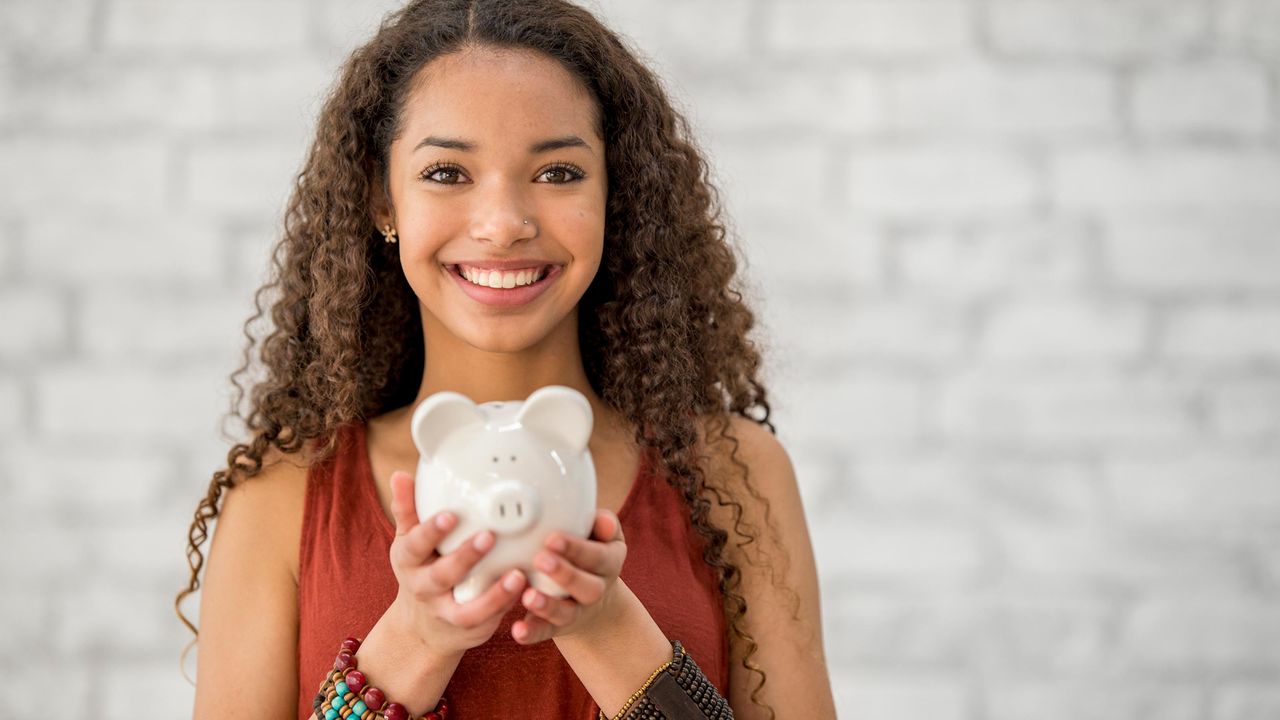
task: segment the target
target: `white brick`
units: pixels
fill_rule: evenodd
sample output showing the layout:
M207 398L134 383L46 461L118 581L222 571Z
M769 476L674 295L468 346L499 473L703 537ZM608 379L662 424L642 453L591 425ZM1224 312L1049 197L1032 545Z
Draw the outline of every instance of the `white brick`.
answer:
M68 303L63 295L55 289L28 285L0 287L0 316L3 320L3 330L0 334L0 359L16 363L31 363L67 347L69 334L68 324L69 320Z
M1035 57L1073 57L1118 60L1182 56L1203 43L1207 21L1205 6L1199 3L1171 3L1166 0L1136 0L1120 3L1103 0L1075 0L1065 3L1058 0L1020 0L1016 2L995 2L983 8L991 43L1002 56Z
M56 445L26 444L8 451L0 460L0 469L13 480L10 500L26 511L37 514L80 513L89 516L101 513L114 517L145 517L148 505L154 505L172 483L174 474L173 462L139 447L126 451L85 447L69 455Z
M192 208L254 219L266 217L282 217L292 185L293 177L302 165L304 150L292 142L255 142L248 145L234 144L202 145L191 150L186 158L184 184L187 192L183 198L184 204Z
M1133 111L1135 128L1141 133L1154 136L1188 134L1251 137L1259 137L1268 132L1270 125L1268 79L1262 67L1240 59L1221 60L1161 66L1138 71L1134 81Z
M1007 676L994 679L985 689L983 701L987 720L1016 720L1034 717L1038 720L1149 720L1153 718L1164 720L1201 720L1205 691L1182 681L1165 681L1143 678L1112 679L1089 676L1076 678L1028 679Z
M82 578L73 591L56 593L51 603L60 620L48 643L59 655L74 656L95 652L111 652L119 648L129 648L132 652L168 649L163 642L169 633L168 626L175 621L170 594L161 595L153 589L127 585L110 577ZM148 555L158 555L153 549Z
M1268 683L1266 681L1252 682L1242 680L1228 683L1214 693L1211 720L1269 720L1280 716L1280 686L1274 682Z
M1068 366L1084 363L1108 364L1127 361L1136 357L1143 349L1150 313L1138 303L1085 297L1052 297L1030 298L1019 297L994 308L979 336L979 358L984 361L1025 365Z
M6 192L0 195L0 211L48 215L36 210L57 207L60 213L84 210L108 210L124 213L156 211L165 200L169 154L163 143L153 139L118 139L107 142L95 139L72 139L27 135L19 138L0 141L0 167L21 168L22 182L7 182Z
M860 68L840 69L819 73L766 66L750 73L717 73L692 80L684 108L698 137L713 137L721 133L779 131L807 133L826 133L839 136L866 135L886 129L888 123L884 84L877 74Z
M793 215L824 212L832 202L829 180L834 162L830 148L819 142L805 139L763 146L758 138L736 137L708 137L708 161L711 166L712 181L719 188L730 218L745 213L756 214L765 213Z
M926 131L932 134L1047 137L1115 135L1119 128L1119 119L1115 102L1115 81L1105 72L1093 69L1023 66L987 61L964 60L937 67L898 70L890 74L889 95L893 127L916 132Z
M187 54L216 53L239 57L247 53L280 54L297 52L305 47L308 25L305 4L299 0L273 0L269 2L255 2L248 0L222 0L213 3L196 0L116 0L105 7L104 45L108 50L151 53L159 51Z
M43 590L26 586L17 578L5 577L6 585L0 592L0 612L6 620L5 628L9 643L18 647L47 647L48 639L52 629L52 614L47 595Z
M232 390L228 378L231 368L186 365L182 371L151 368L121 367L96 364L92 366L52 369L37 376L34 386L39 431L60 439L75 438L82 441L112 439L199 442L208 437L216 437L217 418L228 409Z
M1239 364L1243 363L1272 362L1280 358L1280 306L1232 304L1223 303L1211 305L1197 305L1173 312L1169 318L1163 352L1167 356L1175 359L1209 363Z
M11 437L27 423L24 383L17 377L5 374L0 374L0 434Z
M347 51L357 43L371 37L386 14L404 5L397 0L367 0L363 2L354 3L343 0L314 0L308 3L308 11L319 13L319 23L323 40L333 46Z
M158 303L155 292L138 292L106 290L86 293L81 314L84 349L89 357L113 360L196 362L216 357L228 365L238 359L241 339L240 329L251 314L251 299L219 293L173 293Z
M145 522L133 522L129 524L82 526L76 530L86 535L86 557L93 576L125 587L151 584L166 588L176 588L187 585L189 573L185 555L189 528L193 517L195 502L191 502L183 515L173 512L157 514ZM208 543L201 547L207 558Z
M195 131L210 128L219 108L212 74L206 69L186 67L144 66L106 62L80 64L25 76L8 113L14 122L33 128L74 131Z
M1076 220L1057 218L1046 220L1021 220L994 224L984 223L965 232L938 226L902 233L891 246L903 290L913 297L937 297L952 300L987 297L1013 290L1032 292L1059 291L1082 288L1090 281L1092 273L1090 231L1086 225Z
M1212 6L1217 10L1214 28L1216 41L1226 48L1273 59L1280 59L1280 5L1272 0L1222 0Z
M826 524L813 528L812 542L822 578L854 578L864 582L886 583L895 586L927 587L956 585L971 581L984 569L983 547L975 533L959 523L946 523L939 521L887 520L845 508L843 525Z
M1255 453L1233 452L1194 447L1165 451L1151 455L1110 455L1102 461L1102 474L1116 513L1127 519L1176 527L1229 528L1241 530L1274 526L1280 517L1280 454L1266 450Z
M863 148L854 150L847 160L847 201L855 210L877 216L901 217L916 220L938 216L950 219L991 213L1025 211L1039 198L1041 184L1029 160L1011 152L944 145L928 146L914 143L905 149Z
M748 207L746 217L739 218L737 235L747 259L747 267L740 270L766 287L792 290L797 287L812 288L821 284L855 293L868 292L883 289L887 282L886 237L881 228L844 212L792 214L780 213L751 213ZM767 314L775 308L775 303L764 301L755 307ZM840 272L823 277L817 271L819 267L839 268ZM766 292L766 298L779 296Z
M1194 389L1190 381L1161 373L1112 374L1103 369L1084 368L1052 371L1019 371L1015 368L985 367L951 377L942 390L938 412L943 433L959 441L1025 448L1032 447L1080 449L1111 446L1165 447L1168 443L1187 441L1194 433L1191 408Z
M1210 586L1234 593L1244 592L1250 581L1250 568L1242 555L1234 548L1222 543L1212 543L1202 534L1169 532L1155 535L1095 523L1088 525L1063 525L1034 522L1002 523L988 528L999 543L1001 566L1008 582L1031 583L1046 587L1087 589L1105 592L1181 592Z
M10 717L32 717L48 711L51 703L56 704L57 712L72 716L97 714L101 705L92 694L92 682L93 670L86 659L74 658L53 658L33 657L34 653L24 653L23 658L5 663L4 668L7 681L12 686L23 688L23 692L6 704L15 714Z
M172 644L167 652L158 653L155 660L133 659L120 659L107 664L101 674L100 692L94 698L93 711L107 717L140 717L138 693L129 688L147 687L147 718L173 718L191 716L194 703L194 689L181 675L175 655L180 655L180 648L174 653ZM177 622L170 607L166 615Z
M79 577L89 566L87 558L93 539L76 533L67 525L50 518L26 516L6 502L0 510L0 518L3 522L0 538L4 539L5 552L0 554L0 578L12 579L26 587L43 587L55 582L66 582L67 578Z
M1260 151L1256 148L1241 149L1189 147L1183 148L1084 149L1065 151L1050 159L1051 201L1063 209L1118 212L1138 210L1192 214L1186 211L1206 209L1231 212L1280 210L1280 153Z
M95 3L85 0L66 0L54 3L43 0L5 0L0 6L0 48L25 55L55 56L73 56L88 52L92 33L92 19Z
M1228 438L1280 442L1280 378L1263 376L1226 379L1210 384L1207 390L1206 409L1210 427L1216 435Z
M774 309L775 328L769 334L779 345L806 357L821 358L824 362L839 363L854 360L900 367L905 364L940 365L955 361L962 354L964 339L964 317L956 308L939 303L928 303L879 298L852 299L811 293L804 295L793 293L793 301Z
M1091 463L1080 460L1029 457L1021 459L1003 454L989 456L912 452L903 454L860 451L856 455L850 480L858 506L895 513L934 517L962 517L994 522L1006 519L1042 519L1048 521L1091 517L1101 509L1101 498Z
M652 58L661 76L671 78L671 72L663 72L675 59L687 57L698 63L749 59L752 5L748 0L710 0L698 3L676 2L658 2L640 3L616 1L601 3L600 19Z
M1171 217L1163 214L1149 213L1116 215L1107 218L1102 249L1108 278L1118 286L1148 291L1173 292L1232 290L1252 290L1267 291L1280 289L1280 245L1274 231L1280 222L1280 212L1242 213L1232 212L1207 215Z
M1100 594L1048 587L1042 589L1024 588L1007 585L981 596L980 606L967 626L969 636L965 651L966 659L979 662L983 670L990 673L997 684L1013 668L1017 668L1020 675L1045 674L1060 677L1083 671L1087 672L1105 664L1112 650L1111 628L1117 614L1113 601Z
M1280 617L1273 600L1249 598L1224 592L1212 595L1205 591L1201 593L1184 592L1174 596L1153 597L1135 607L1121 631L1118 650L1125 661L1127 671L1195 673L1200 675L1233 672L1237 673L1280 672Z
M215 223L190 216L161 213L140 213L134 216L77 214L69 215L40 213L29 219L24 237L23 255L26 261L28 275L39 280L59 281L96 286L182 286L215 283L223 272Z
M862 371L841 377L832 373L818 374L809 368L800 379L781 378L775 383L774 406L779 415L778 422L794 434L808 438L813 442L836 446L855 444L885 444L914 443L925 431L922 422L924 397L920 382L895 372Z
M950 673L938 670L916 669L897 671L861 668L846 679L833 679L833 691L841 716L855 716L860 720L917 720L922 717L934 720L976 720L969 710L970 699L969 681L962 672Z
M234 66L222 68L217 81L220 103L213 117L218 126L235 130L284 130L289 137L300 139L314 133L314 123L330 85L336 82L338 70L308 57L285 59L262 66Z
M766 49L787 56L844 56L902 58L931 58L952 56L970 50L974 44L970 9L965 3L939 2L932 0L869 0L853 3L836 0L768 3L765 7Z

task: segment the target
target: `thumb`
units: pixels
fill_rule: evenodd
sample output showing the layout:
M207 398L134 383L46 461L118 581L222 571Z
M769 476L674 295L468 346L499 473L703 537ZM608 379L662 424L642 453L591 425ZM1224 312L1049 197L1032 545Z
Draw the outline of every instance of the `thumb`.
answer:
M415 487L415 477L406 472L398 470L392 473L390 480L392 497L391 508L395 523L395 530L397 537L406 534L420 522L416 510Z

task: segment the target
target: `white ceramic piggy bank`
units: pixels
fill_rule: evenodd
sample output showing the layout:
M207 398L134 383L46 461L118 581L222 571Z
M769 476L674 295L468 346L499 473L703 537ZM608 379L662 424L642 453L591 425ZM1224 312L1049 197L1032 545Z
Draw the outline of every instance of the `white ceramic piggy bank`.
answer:
M420 454L415 483L415 503L421 522L444 510L454 513L460 522L439 544L438 553L447 554L487 527L495 533L495 543L467 576L453 588L454 599L461 604L479 595L510 569L520 568L534 588L554 597L567 597L567 591L532 566L532 560L553 530L588 538L596 510L596 476L588 445L593 421L590 405L581 393L565 386L545 386L522 401L494 401L478 405L458 392L439 392L425 399L415 410L410 431Z

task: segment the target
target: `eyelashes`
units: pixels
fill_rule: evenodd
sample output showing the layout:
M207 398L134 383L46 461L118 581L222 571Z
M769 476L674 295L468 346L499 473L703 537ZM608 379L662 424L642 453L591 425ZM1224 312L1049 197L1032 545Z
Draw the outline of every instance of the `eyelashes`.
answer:
M437 180L432 177L438 173L452 173L451 177L455 178L462 174L462 168L454 163L444 162L437 162L424 169L418 176L420 180L445 185L459 184L458 182ZM547 167L539 172L539 177L552 172L556 172L569 179L548 184L567 184L584 179L587 175L582 169L570 163L558 162Z

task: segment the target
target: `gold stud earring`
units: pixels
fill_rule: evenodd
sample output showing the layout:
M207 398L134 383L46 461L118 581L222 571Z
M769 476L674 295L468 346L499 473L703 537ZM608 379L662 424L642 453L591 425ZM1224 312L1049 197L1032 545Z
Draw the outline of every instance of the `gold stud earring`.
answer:
M396 231L389 223L383 227L382 232L387 243L397 243L397 236Z

